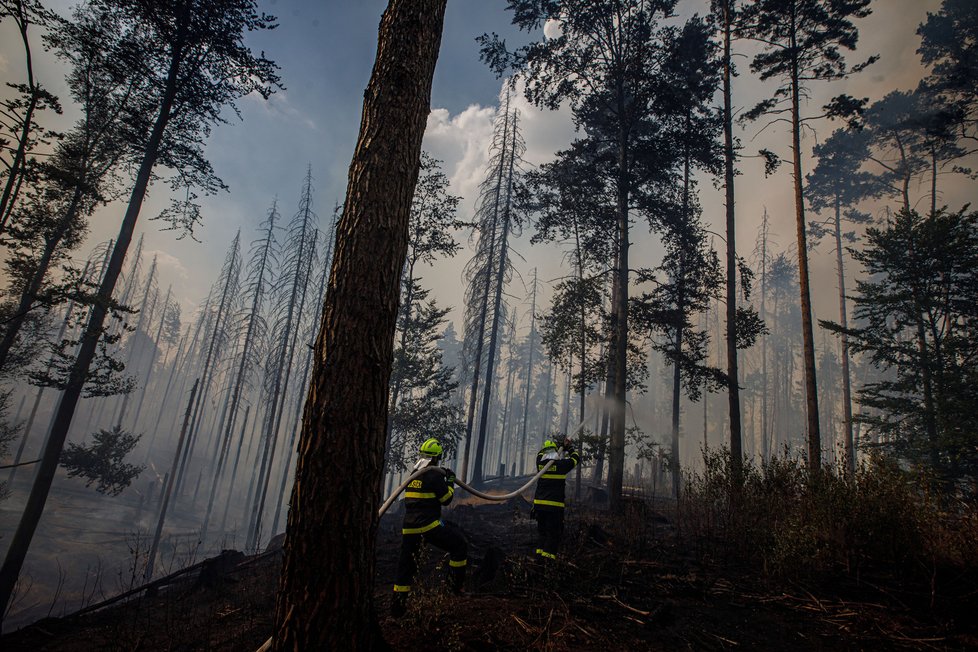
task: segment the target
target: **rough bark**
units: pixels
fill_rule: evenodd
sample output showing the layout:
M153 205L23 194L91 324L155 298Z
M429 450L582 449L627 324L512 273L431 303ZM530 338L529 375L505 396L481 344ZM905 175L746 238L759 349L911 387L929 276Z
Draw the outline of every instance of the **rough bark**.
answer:
M447 0L391 0L381 21L376 62L365 95L360 134L351 165L343 215L337 227L336 249L316 347L312 378L304 412L297 470L291 498L273 645L274 650L373 650L384 646L373 608L374 550L387 418L387 403L401 271L405 260L411 203L419 172L421 147Z

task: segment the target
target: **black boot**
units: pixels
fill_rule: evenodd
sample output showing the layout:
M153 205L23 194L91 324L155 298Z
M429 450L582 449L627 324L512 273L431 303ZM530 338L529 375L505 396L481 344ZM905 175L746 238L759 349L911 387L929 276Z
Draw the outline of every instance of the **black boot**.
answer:
M400 618L405 615L407 606L407 593L395 593L392 597L390 608L390 615L394 618Z

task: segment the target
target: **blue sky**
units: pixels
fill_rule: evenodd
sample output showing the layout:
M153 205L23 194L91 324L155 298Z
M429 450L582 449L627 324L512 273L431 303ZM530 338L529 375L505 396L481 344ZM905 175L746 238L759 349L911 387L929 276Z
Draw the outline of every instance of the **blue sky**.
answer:
M146 233L146 248L160 256L162 286L172 282L186 310L201 301L217 275L225 248L239 227L247 244L275 196L285 217L294 213L306 165L311 165L316 188L315 203L323 224L344 193L347 169L357 133L363 94L373 64L378 24L387 0L265 0L260 7L280 18L277 30L252 35L249 43L279 63L285 88L267 103L251 96L240 101L243 123L230 115L230 123L216 128L207 146L208 157L231 191L205 201L203 225L192 239L179 240L148 219L166 205L166 189L154 189L140 219L139 232ZM500 83L478 59L477 35L495 31L514 43L529 38L513 30L504 0L449 0L441 51L435 77L425 148L443 162L454 193L462 196L461 213L472 214L478 182L482 177ZM807 110L817 110L829 96L842 92L877 99L894 88L911 89L920 77L915 26L941 4L939 0L877 0L874 14L860 23L860 47L853 61L878 52L883 59L857 78L826 88L815 88ZM774 239L783 250L791 247L794 237L791 184L786 167L767 180L758 161L745 158L737 182L738 250L749 257L764 208L771 214ZM520 101L530 164L540 164L569 143L574 134L567 112L540 112ZM561 276L561 252L553 247L529 247L529 232L514 244L520 274L528 280L537 266L544 282ZM426 278L442 305L459 306L464 291L459 272L472 253L466 248L453 260L440 263ZM833 256L816 253L811 262L814 280L816 313L831 314L836 303ZM93 218L90 242L77 253L83 259L92 244L114 236L124 207L111 204ZM18 79L22 68L10 25L0 25L0 79ZM742 56L734 91L735 107L748 109L767 88L747 73L747 61ZM747 150L769 147L785 154L787 139L783 130L752 128L739 132ZM701 181L704 219L722 232L722 193L709 178ZM62 67L41 52L37 71L43 83L65 97ZM658 260L656 239L636 230L633 258L640 265L654 265ZM949 184L943 199L952 206L967 202L969 189ZM678 5L682 18L704 9L707 0L686 0ZM802 144L805 151L833 129L824 124ZM65 14L72 0L50 0L49 5ZM518 302L525 293L518 279L509 290ZM750 54L750 47L738 43L736 52ZM69 105L62 127L73 114Z

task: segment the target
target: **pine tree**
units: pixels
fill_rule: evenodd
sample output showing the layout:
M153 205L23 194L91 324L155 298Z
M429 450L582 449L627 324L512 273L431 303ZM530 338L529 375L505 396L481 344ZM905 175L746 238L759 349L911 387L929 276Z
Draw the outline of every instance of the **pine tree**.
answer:
M33 151L39 144L47 144L54 134L40 126L34 116L45 110L51 110L60 115L61 109L58 98L45 89L35 78L33 56L29 32L33 25L46 29L56 21L56 15L36 0L1 0L0 5L0 23L9 17L15 23L23 48L27 81L19 84L7 84L19 94L1 102L0 126L11 135L13 158L3 162L7 169L3 171L3 188L0 194L0 235L4 232L13 214L19 193L25 180L36 180L33 171L35 161L32 156ZM7 150L7 138L0 138Z
M628 381L629 333L629 258L631 210L637 207L644 213L654 212L657 198L661 196L661 169L654 157L643 156L643 148L657 135L653 106L661 89L660 71L667 52L660 22L671 16L675 1L648 3L643 0L558 0L541 4L532 0L509 0L508 7L514 11L514 23L523 31L539 30L546 20L557 20L562 31L561 38L545 39L510 53L498 37L481 36L482 56L498 74L512 67L525 82L526 99L538 106L554 109L566 101L590 140L605 142L602 173L611 179L615 210L615 224L612 230L615 247L614 304L612 309L613 409L610 448L609 483L612 508L619 508L624 470L625 444L625 404Z
M791 124L791 144L801 309L807 418L808 462L812 473L817 471L821 458L821 444L808 264L808 250L805 215L801 143L802 126L816 118L802 116L801 101L811 82L825 82L843 79L873 63L876 56L849 69L840 49L855 50L859 32L851 20L870 15L869 0L842 0L827 3L820 0L759 0L744 9L743 34L762 43L763 51L752 59L751 68L762 80L777 79L779 85L772 98L763 100L743 116L745 120L757 120L763 116L788 114ZM852 106L853 99L842 95L833 101L828 113L839 111L839 106Z
M292 494L272 646L273 651L327 649L377 649L382 643L376 620L370 578L374 577L373 557L387 418L387 397L401 273L404 265L411 204L418 175L422 139L429 108L432 81L447 0L391 0L379 28L377 59L365 95L362 128L352 162L343 214L337 226L336 250L315 349L312 382L304 413L299 459ZM358 310L367 287L376 298L378 310Z
M813 210L817 212L828 210L831 216L824 222L812 222L809 229L813 245L817 244L822 237L831 233L835 242L836 264L839 295L839 322L844 329L848 328L843 240L851 244L856 239L855 232L843 232L843 222L853 225L868 224L871 216L856 209L856 204L865 199L879 196L882 189L869 173L861 169L869 156L869 135L866 131L854 132L838 130L813 150L818 162L807 178L808 199ZM844 450L846 473L852 476L855 472L855 452L853 434L848 335L843 330L840 340Z
M216 191L220 185L201 151L211 123L219 120L224 109L239 98L255 91L267 97L278 84L274 63L262 56L255 56L243 43L244 32L273 26L271 18L255 11L254 0L185 0L164 6L148 5L137 0L112 0L112 7L119 10L118 14L146 28L139 43L147 54L138 70L146 76L146 85L159 93L148 114L155 116L144 147L127 209L105 274L75 362L70 373L24 514L8 549L0 575L0 607L5 610L42 513L74 412L98 348L110 301L126 256L144 197L157 162L178 169L184 182ZM199 214L192 211L183 227L191 229Z
M420 264L433 264L439 257L453 257L460 248L451 231L464 226L457 218L457 208L460 198L448 193L448 178L440 171L440 162L422 152L420 173L412 206L405 266L402 276L401 301L395 335L388 414L388 471L399 471L405 468L404 453L407 447L415 448L425 439L423 426L426 409L430 409L431 433L427 437L439 437L444 446L454 447L458 434L451 421L451 395L458 386L452 379L455 370L449 366L447 378L442 371L442 354L431 347L440 338L435 330L443 321L448 311L438 309L433 301L425 303L430 292L421 286ZM426 395L435 402L426 405L420 401ZM442 385L450 386L449 394Z
M973 417L978 406L975 389L978 378L974 363L978 350L978 213L938 213L924 217L914 212L901 211L885 226L867 228L864 248L849 251L867 275L856 284L854 318L857 325L846 330L839 324L821 321L822 325L838 333L847 332L853 354L867 353L873 365L890 373L875 382L866 383L859 391L859 403L874 410L874 414L860 416L872 433L880 434L880 444L914 465L929 467L941 479L952 481L978 474L978 457L975 453L978 434Z

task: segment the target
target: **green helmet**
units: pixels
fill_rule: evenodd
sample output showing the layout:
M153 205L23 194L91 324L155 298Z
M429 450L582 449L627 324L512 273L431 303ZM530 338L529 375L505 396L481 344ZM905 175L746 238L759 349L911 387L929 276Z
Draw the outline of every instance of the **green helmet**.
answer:
M428 457L438 457L443 453L443 449L437 439L433 438L430 438L421 445L420 450L421 454Z
M557 449L557 444L553 441L549 439L544 442L542 449L543 450L553 449Z

